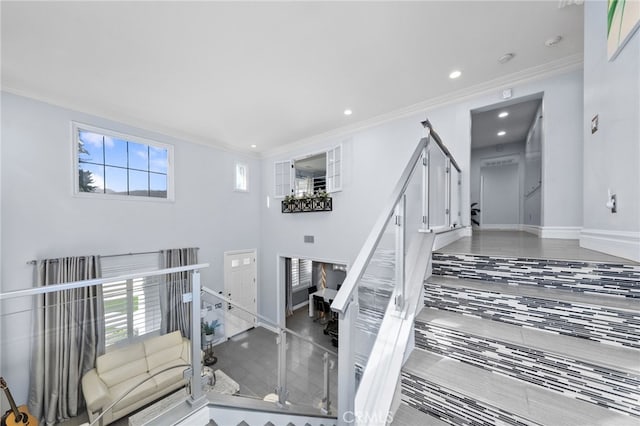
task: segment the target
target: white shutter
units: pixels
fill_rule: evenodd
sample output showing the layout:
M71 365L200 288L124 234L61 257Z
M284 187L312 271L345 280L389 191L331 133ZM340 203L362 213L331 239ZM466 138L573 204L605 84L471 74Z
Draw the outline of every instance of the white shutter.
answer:
M107 347L118 342L127 342L139 336L159 331L161 321L160 298L160 276L148 277L110 283L103 285L103 295L105 306L105 326L106 332L105 341ZM103 278L116 277L124 274L151 271L160 269L160 253L151 253L140 255L130 255L106 257L101 259Z
M275 162L274 168L275 174L275 180L274 197L279 198L291 195L292 184L291 179L291 161L282 161L280 162Z
M343 190L342 189L342 146L339 145L327 151L327 163L326 167L327 175L327 192L331 193Z
M291 270L292 288L294 288L298 287L300 283L299 278L299 259L295 258L291 258Z
M306 287L311 286L312 276L312 261L307 259L299 259L299 285Z

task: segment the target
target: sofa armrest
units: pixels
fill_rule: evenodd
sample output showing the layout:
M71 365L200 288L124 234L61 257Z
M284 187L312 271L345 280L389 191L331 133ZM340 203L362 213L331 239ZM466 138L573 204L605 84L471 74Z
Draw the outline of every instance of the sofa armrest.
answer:
M188 363L191 363L191 343L189 339L183 337L181 358ZM205 355L204 351L200 350L201 356L201 363L203 362Z
M98 376L96 369L92 369L83 376L82 381L82 388L88 410L92 412L96 412L104 408L110 401L110 394L105 384Z

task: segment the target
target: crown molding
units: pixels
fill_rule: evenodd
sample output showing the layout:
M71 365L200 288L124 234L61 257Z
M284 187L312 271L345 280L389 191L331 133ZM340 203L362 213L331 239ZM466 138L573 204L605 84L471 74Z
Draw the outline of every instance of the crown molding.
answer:
M574 54L555 61L533 67L495 79L488 81L440 96L429 99L406 107L346 126L276 147L262 152L260 157L265 158L273 157L332 138L338 138L392 121L422 112L460 102L513 85L520 85L530 82L570 72L583 67L583 54Z
M45 103L54 106L66 109L70 111L94 116L145 131L154 133L172 138L183 142L192 143L223 151L250 157L255 158L260 158L260 154L257 152L239 148L216 140L206 140L192 134L181 132L167 126L128 116L122 115L98 108L92 108L88 109L73 102L61 102L52 98L38 94L32 91L18 89L4 84L1 89L1 93L7 93Z

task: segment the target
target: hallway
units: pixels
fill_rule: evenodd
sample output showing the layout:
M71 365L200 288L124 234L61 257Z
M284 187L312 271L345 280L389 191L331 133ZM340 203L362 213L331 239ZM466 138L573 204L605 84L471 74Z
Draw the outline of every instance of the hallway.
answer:
M560 259L586 261L615 262L629 264L635 264L630 260L621 258L579 247L577 240L557 239L543 239L531 233L520 231L503 231L474 229L471 237L464 237L436 251L443 253L473 254L489 256L502 256L536 258Z

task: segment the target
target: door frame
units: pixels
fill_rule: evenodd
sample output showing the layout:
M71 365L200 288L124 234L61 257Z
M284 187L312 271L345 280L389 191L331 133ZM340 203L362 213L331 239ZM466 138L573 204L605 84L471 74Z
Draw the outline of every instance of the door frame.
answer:
M480 214L480 227L485 229L514 230L520 230L522 227L523 217L522 219L523 207L523 196L522 191L523 179L521 175L521 169L522 165L519 159L519 155L509 155L482 159L480 166L480 205L481 209ZM484 213L485 207L483 206L484 202L485 188L485 176L482 171L484 168L495 167L502 167L509 165L516 165L517 167L516 171L518 184L517 195L518 202L517 205L517 224L489 224L489 229L484 221ZM484 165L492 160L509 158L511 157L517 158L515 162L496 166L490 166ZM494 225L505 225L503 226L497 226Z
M259 286L257 260L257 249L251 248L252 249L234 250L223 252L223 291L226 298L230 269L227 263L227 257L246 253L250 253L254 259L253 266L253 274L255 278L255 299L254 306L246 308L253 308L255 313L258 314L258 290ZM227 331L227 315L228 309L225 309L225 333L228 340L229 337ZM259 321L257 317L256 318L253 325L257 325Z
M285 265L285 258L291 258L308 259L314 262L319 262L337 264L346 265L347 271L347 275L351 267L350 262L334 259L325 258L309 255L290 254L282 253L277 253L276 258L277 306L276 317L277 324L282 328L286 328L286 298Z

